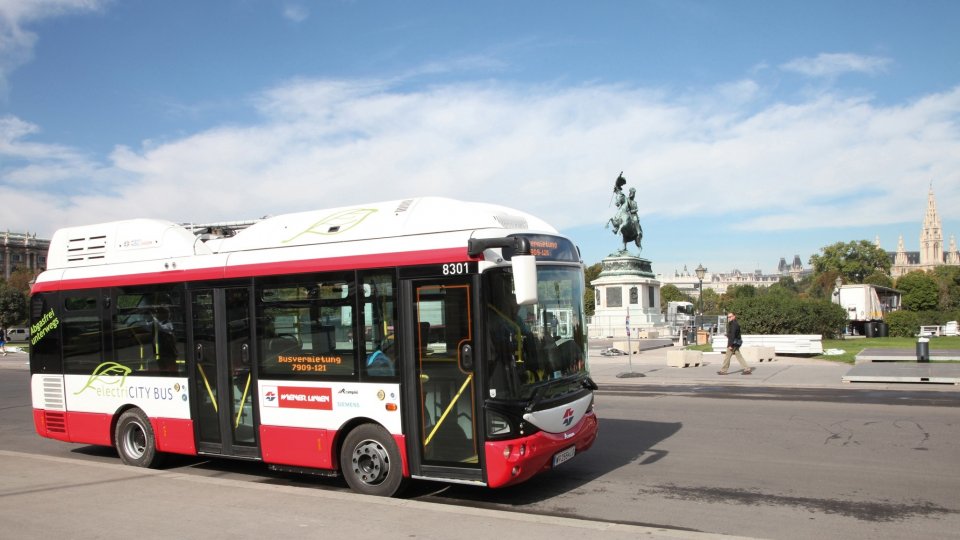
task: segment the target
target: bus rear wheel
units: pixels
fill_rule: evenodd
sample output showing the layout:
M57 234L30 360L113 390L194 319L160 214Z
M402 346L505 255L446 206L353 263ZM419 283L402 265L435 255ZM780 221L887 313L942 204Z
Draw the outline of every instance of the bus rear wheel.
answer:
M349 487L357 492L370 495L390 497L398 494L405 483L399 451L393 439L387 431L380 426L372 424L363 424L349 432L341 448L340 461L342 473Z
M139 409L134 408L124 412L117 421L115 432L115 445L121 460L128 465L150 468L157 467L162 459L162 454L157 451L154 433L152 426L145 414Z

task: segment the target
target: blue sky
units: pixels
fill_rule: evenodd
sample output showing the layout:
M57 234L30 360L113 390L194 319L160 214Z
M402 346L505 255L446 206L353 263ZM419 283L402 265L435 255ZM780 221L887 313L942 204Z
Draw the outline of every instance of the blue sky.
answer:
M542 216L576 240L590 265L620 246L604 224L611 214L610 191L619 171L637 188L645 256L660 274L702 264L713 271L774 271L779 258L803 260L832 242L880 238L882 247L893 251L901 234L908 250L917 250L928 189L933 185L946 240L960 231L960 2L953 1L528 1L523 2L187 0L0 0L0 227L47 237L58 227L134 217L158 217L180 222L230 220L421 195L436 195L504 204Z

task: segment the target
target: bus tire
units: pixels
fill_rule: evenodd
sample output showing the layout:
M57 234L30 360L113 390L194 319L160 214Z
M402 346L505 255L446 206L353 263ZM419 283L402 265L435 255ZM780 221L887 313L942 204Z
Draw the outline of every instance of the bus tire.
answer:
M348 433L342 446L340 456L341 471L349 487L359 493L370 495L390 497L399 494L405 484L400 453L392 436L381 426L369 423L360 425Z
M119 417L115 430L115 443L116 449L122 462L128 465L150 468L158 467L163 455L157 451L155 435L151 424L145 414L140 409L134 408L126 411Z

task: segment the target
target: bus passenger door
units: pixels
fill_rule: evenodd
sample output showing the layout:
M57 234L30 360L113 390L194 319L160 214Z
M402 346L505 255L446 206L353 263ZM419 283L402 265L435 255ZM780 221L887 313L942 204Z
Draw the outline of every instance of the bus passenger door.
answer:
M255 435L253 404L254 382L252 378L251 356L252 350L249 304L250 294L247 287L197 289L191 292L193 376L193 407L199 453L254 458L259 457Z
M413 358L415 367L408 381L408 388L414 388L408 395L416 410L409 418L415 418L416 425L411 432L409 451L413 457L414 473L429 477L440 477L474 481L481 481L476 422L475 381L472 362L474 346L473 314L474 290L470 276L459 276L411 281L406 289L410 296L412 312L407 319L413 321L408 335L408 357Z

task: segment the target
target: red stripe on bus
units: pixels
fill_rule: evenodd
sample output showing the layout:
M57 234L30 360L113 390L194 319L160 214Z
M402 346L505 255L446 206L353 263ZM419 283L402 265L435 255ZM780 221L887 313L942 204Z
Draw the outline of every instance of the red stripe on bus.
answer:
M363 269L398 266L410 266L470 261L465 248L449 248L437 250L404 252L385 254L375 254L290 261L246 264L225 267L224 278L234 278L270 275L308 273L312 272Z
M175 283L187 281L197 281L222 279L224 274L222 267L180 271L156 272L133 274L126 274L61 280L35 283L31 289L31 294L54 291L87 289L104 287Z
M466 248L445 248L445 249L378 254L245 264L234 266L115 275L42 282L34 283L31 294L45 292L117 286L142 285L196 281L329 271L450 263L474 260L467 255ZM110 268L109 264L101 268Z

